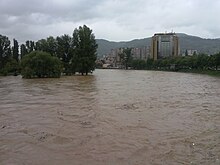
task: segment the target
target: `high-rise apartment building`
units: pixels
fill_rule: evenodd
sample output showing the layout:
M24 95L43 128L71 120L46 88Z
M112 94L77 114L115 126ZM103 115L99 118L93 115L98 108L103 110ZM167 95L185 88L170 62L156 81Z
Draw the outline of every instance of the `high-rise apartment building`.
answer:
M167 57L171 57L178 56L179 54L179 40L176 34L174 33L157 33L152 37L151 48L151 58L153 58L155 60Z
M132 48L131 51L132 56L134 60L138 60L137 59L141 60L145 60L145 61L149 58L150 54L150 47L148 46L144 46L146 47L136 48Z

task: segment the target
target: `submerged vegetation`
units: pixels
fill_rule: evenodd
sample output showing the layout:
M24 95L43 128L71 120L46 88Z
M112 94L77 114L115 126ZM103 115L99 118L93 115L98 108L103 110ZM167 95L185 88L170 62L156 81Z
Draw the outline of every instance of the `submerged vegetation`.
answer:
M200 73L213 75L220 76L220 69L219 71L220 63L220 53L216 53L218 54L210 55L202 54L190 56L179 57L173 58L169 58L156 61L158 62L153 63L153 69L166 70L176 71L185 72Z
M24 57L21 61L21 73L24 78L32 78L36 77L40 78L49 77L47 78L52 77L56 78L61 76L62 66L61 61L56 57L51 56L49 53L37 51L34 51Z
M62 72L63 75L72 75L77 72L83 75L91 72L95 69L95 65L97 46L94 34L93 34L91 29L85 25L77 28L73 31L73 35L71 36L65 34L61 36L55 38L51 36L45 39L42 39L36 42L32 41L27 41L19 46L17 40L13 40L14 42L12 47L10 44L10 40L5 36L0 35L0 75L14 75L21 74L25 78L32 78L37 77L41 78L50 77L60 77Z
M181 56L170 58L171 57L161 59L154 61L152 60L154 59L148 59L147 61L138 59L134 60L130 59L127 67L124 66L124 68L130 68L138 70L157 70L172 71L187 72L200 73L212 75L220 76L220 51L219 53L212 55L201 54L197 55L189 56Z

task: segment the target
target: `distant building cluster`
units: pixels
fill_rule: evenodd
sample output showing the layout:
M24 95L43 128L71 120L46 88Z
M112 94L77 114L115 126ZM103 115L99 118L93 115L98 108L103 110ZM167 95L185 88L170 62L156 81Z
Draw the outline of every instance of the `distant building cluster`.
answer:
M186 51L181 55L184 56L191 56L199 54L198 53L198 51L196 50L186 49L188 50L184 50Z
M155 60L162 59L168 57L173 57L180 56L180 48L179 39L177 35L175 33L171 32L172 33L157 33L152 37L151 44L150 46L145 45L147 46L140 48L132 48L131 51L132 59L135 60L144 60L151 59ZM120 68L122 64L122 62L120 56L125 48L118 48L116 49L112 49L110 53L102 58L101 61L104 65L102 66L107 67ZM186 50L186 52L182 54L182 56L187 55L191 56L198 53L197 50Z
M103 66L104 68L111 67L116 68L120 68L122 67L122 63L120 55L124 52L122 51L126 48L115 48L117 49L112 49L110 53L107 55L106 55L101 59L100 60L104 62ZM133 60L144 60L146 61L149 57L150 59L150 47L148 46L140 48L131 48L131 55Z

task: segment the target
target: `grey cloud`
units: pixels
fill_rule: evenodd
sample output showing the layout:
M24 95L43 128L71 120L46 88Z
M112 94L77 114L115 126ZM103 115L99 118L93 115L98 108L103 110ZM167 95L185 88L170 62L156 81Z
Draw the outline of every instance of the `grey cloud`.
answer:
M86 24L92 27L97 38L104 38L112 40L128 40L136 38L142 38L151 36L155 32L157 32L173 30L177 32L183 32L208 38L211 37L220 37L220 29L218 19L220 4L220 0L174 0L136 0L90 0L46 0L42 1L36 0L0 0L0 32L11 37L18 38L22 41L30 39L38 39L52 35L71 34L73 29L81 25Z
M93 7L94 9L97 5L101 3L101 1L95 2L97 1L76 0L71 1L63 0L62 1L58 0L46 0L42 1L36 0L18 0L20 1L14 0L0 0L2 1L0 7L0 14L11 16L28 17L36 15L39 15L51 17L56 20L57 19L71 20L75 21L83 19L88 19L94 16L92 14Z

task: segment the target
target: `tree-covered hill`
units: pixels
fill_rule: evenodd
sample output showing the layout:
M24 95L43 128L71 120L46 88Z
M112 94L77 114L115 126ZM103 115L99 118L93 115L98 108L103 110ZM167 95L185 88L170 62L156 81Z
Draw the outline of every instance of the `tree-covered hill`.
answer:
M214 54L218 52L220 52L220 39L206 39L195 36L188 35L183 33L177 33L178 37L179 35L180 45L180 50L181 52L185 52L186 49L190 49L197 50L199 53ZM98 56L102 56L108 54L111 50L112 49L123 47L139 47L150 46L151 42L151 37L147 38L141 39L136 39L131 41L123 42L115 42L109 41L102 39L98 39L96 40L98 45Z

